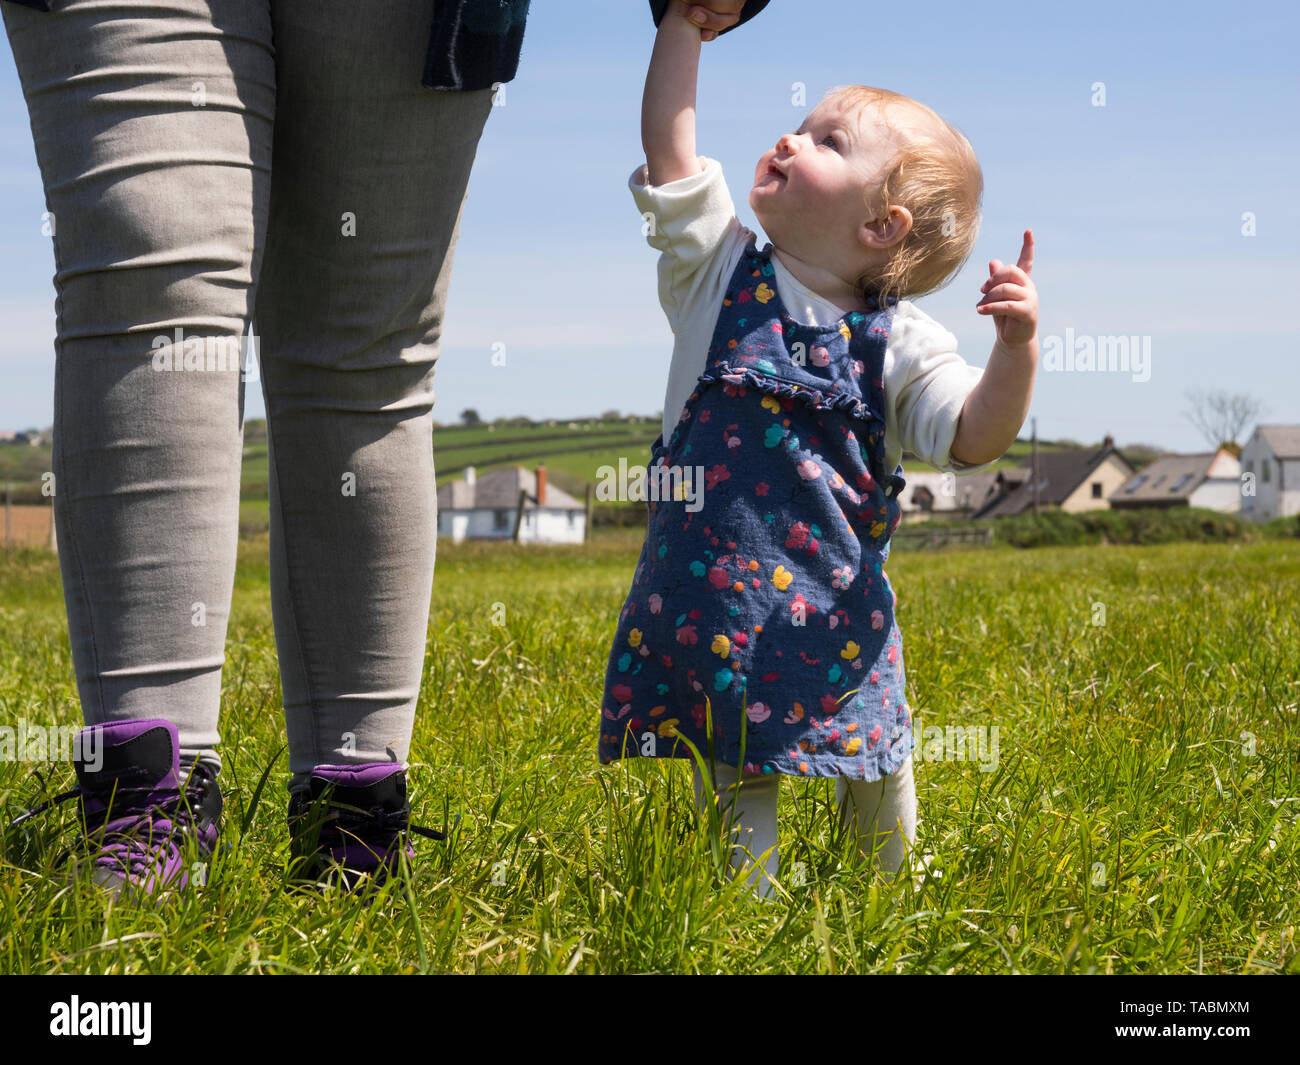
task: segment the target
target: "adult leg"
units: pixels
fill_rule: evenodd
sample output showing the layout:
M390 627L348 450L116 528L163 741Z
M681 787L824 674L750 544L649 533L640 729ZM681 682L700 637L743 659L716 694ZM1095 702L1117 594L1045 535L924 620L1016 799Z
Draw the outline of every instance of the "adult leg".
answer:
M746 773L738 783L738 771L733 767L720 763L714 766L716 799L722 806L724 831L734 843L729 857L732 868L740 870L749 865L753 867L748 881L762 898L772 896L772 882L778 873L779 863L777 818L779 794L779 778L776 774L764 775ZM701 816L706 813L703 781L698 766L692 761L696 806Z
M275 91L267 4L238 0L62 0L51 13L0 3L24 93L53 231L57 312L53 457L55 522L78 688L86 724L164 717L177 725L182 760L202 759L215 767L223 652L236 560L243 397L239 366L219 370L206 356L236 351L245 327L265 228ZM157 337L175 344L176 332L204 349L203 369L167 369Z
M436 541L436 505L432 440L432 383L458 226L476 146L491 106L491 92L438 92L420 85L434 1L389 6L381 16L351 0L272 0L278 96L269 231L255 308L270 444L272 601L290 751L291 788L303 785L315 765L406 761L424 663Z
M871 859L891 877L898 871L905 857L905 847L915 843L917 811L912 757L908 757L894 773L875 781L849 781L842 778L837 779L837 804L844 824L853 819L860 853L865 857Z

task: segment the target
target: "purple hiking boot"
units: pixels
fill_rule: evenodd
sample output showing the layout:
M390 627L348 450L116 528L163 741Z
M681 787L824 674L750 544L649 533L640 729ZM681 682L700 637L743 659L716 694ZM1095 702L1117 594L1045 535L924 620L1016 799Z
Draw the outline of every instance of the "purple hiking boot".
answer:
M408 862L415 857L409 831L438 841L446 838L444 833L409 824L410 813L405 772L399 764L389 762L346 765L320 765L313 770L307 786L291 792L288 815L291 840L291 881L327 882L336 880L349 891L368 883L376 887L398 871L401 853L404 849Z
M71 798L80 798L82 829L77 848L93 865L92 880L115 895L128 887L150 895L166 887L186 887L187 836L195 839L199 855L206 859L214 851L220 831L222 797L211 768L197 762L183 783L178 758L178 737L174 724L164 719L135 719L81 729L73 745L78 786L32 809L10 822L10 829L55 805Z

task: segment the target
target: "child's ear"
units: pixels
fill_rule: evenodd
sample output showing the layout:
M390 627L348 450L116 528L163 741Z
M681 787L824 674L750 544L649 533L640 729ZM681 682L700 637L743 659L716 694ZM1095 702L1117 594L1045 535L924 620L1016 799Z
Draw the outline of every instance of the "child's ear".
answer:
M907 208L892 204L886 218L882 219L864 221L859 230L858 237L863 246L872 250L881 250L897 245L910 231L913 224L913 217Z

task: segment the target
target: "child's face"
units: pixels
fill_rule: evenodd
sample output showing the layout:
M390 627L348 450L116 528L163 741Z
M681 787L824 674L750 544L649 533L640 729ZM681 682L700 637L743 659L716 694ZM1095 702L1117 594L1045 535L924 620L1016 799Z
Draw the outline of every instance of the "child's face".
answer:
M875 105L849 111L833 100L820 103L794 133L787 133L759 160L748 202L773 245L805 261L819 264L844 276L856 275L884 246L869 228L874 219L863 190L870 190L874 198L901 143L900 133L883 124Z

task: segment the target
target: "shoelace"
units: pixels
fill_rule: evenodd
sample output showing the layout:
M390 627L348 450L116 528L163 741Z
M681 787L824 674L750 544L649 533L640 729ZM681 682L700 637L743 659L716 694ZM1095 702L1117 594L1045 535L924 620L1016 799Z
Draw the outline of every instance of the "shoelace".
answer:
M328 813L335 815L322 819L321 827L335 829L347 835L359 838L353 830L365 829L402 832L409 831L430 839L442 841L447 838L447 833L408 823L411 810L409 804L398 810L384 810L380 808L367 809L337 802L328 802ZM459 814L454 821L459 822Z
M102 829L91 833L100 852L99 861L116 864L121 858L132 876L139 876L156 864L157 849L165 846L170 857L180 853L176 838L183 835L197 824L195 812L213 775L202 763L194 766L185 784L175 797L154 803L134 815L130 814L132 796L149 794L157 789L151 786L131 787L118 784L110 794L110 809L103 811L104 819L125 821L108 833ZM8 822L7 831L68 800L85 796L96 797L78 785L32 808ZM158 833L154 826L155 814L169 823L171 829ZM124 855L109 857L108 852L126 851ZM123 810L120 817L111 817L113 809ZM146 833L137 833L138 829L147 825Z

